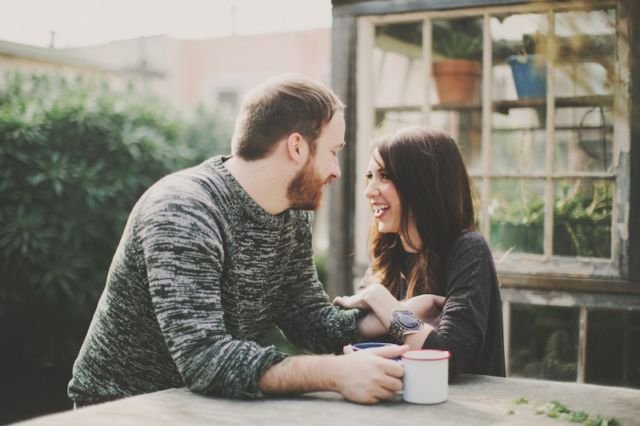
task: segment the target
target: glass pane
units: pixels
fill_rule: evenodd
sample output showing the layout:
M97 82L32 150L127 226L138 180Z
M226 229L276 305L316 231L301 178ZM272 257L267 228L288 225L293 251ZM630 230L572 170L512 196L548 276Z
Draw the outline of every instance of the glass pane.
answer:
M373 54L374 102L375 106L384 108L413 106L414 109L419 109L424 88L424 62L422 58L422 22L381 25L375 27L375 41Z
M589 383L595 383L604 385L640 387L640 335L638 325L640 321L640 312L631 312L624 310L590 310L588 316L586 367L586 374L585 381Z
M545 171L545 160L546 134L544 129L506 129L494 129L493 132L491 154L491 170L495 173L516 173L520 174L529 173L541 173Z
M492 248L499 251L507 251L543 254L544 224L544 182L520 179L494 179L491 184L490 204L488 208L490 219L490 240Z
M493 76L493 101L539 98L543 104L546 93L546 66L545 49L547 34L547 17L543 14L515 14L511 15L498 15L490 18L490 27L492 36L493 62L492 70Z
M566 108L558 109L556 113L556 137L554 157L554 171L559 173L580 172L604 172L612 170L613 149L613 130L611 108L605 107L584 107L582 108Z
M457 143L460 149L469 173L479 173L481 169L481 116L479 112L447 110L445 111L433 111L430 116L429 125L440 129L451 135Z
M481 94L482 68L482 17L472 17L468 18L432 20L432 43L433 55L432 74L433 80L431 85L437 89L431 92L436 96L433 100L444 107L457 107L474 104L479 107Z
M392 109L376 109L376 126L373 133L374 137L391 134L395 131L404 127L424 124L423 115L420 111L400 111Z
M611 248L612 199L615 185L611 181L591 179L578 179L576 180L564 180L555 182L554 222L553 253L559 255L610 258Z
M616 17L614 8L590 11L569 11L555 14L555 32L558 52L555 62L555 76L554 89L557 97L564 97L594 95L606 95L612 93L615 69L614 67L616 54L615 31Z
M494 109L492 116L492 138L491 171L495 173L541 173L545 171L546 127L546 78L544 50L546 43L547 19L544 14L493 15L490 20L490 27L492 36L493 56L492 72L493 76L493 88L492 92Z
M433 54L431 92L432 113L430 117L430 124L447 132L457 141L470 173L479 173L481 169L481 109L482 69L482 17L466 17L455 19L437 19L432 21L432 44Z
M575 381L577 374L578 328L579 311L575 308L565 308L530 305L512 304L511 311L511 342L509 366L510 376L536 378L566 381Z

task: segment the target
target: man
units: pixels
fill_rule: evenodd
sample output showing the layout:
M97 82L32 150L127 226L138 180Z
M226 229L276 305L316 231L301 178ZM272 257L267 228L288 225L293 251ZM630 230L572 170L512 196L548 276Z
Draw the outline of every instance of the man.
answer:
M289 356L259 344L275 323L294 344L315 352L337 353L344 344L360 339L357 322L361 311L332 307L317 278L312 255L310 210L319 206L324 186L340 176L337 154L344 145L345 126L342 103L332 92L320 84L301 77L291 76L273 80L255 89L244 102L234 132L231 157L214 157L195 167L166 176L150 188L134 206L111 265L106 285L74 367L68 392L76 407L183 385L198 393L236 397L255 398L270 394L333 390L353 401L367 404L390 398L401 387L402 365L386 358L401 355L408 347L383 348L376 353L363 351L344 355Z

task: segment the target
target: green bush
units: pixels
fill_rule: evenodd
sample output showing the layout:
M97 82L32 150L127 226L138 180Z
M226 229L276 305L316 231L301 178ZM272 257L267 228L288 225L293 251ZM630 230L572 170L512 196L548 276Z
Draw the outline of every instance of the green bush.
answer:
M11 386L11 377L16 383L24 382L29 374L37 375L44 368L62 368L68 371L78 352L105 281L108 268L131 208L143 191L160 177L180 168L195 164L221 151L228 145L228 131L216 118L202 109L188 119L181 117L171 106L131 88L114 92L107 83L53 76L13 74L7 78L0 91L0 346L0 373L5 393Z

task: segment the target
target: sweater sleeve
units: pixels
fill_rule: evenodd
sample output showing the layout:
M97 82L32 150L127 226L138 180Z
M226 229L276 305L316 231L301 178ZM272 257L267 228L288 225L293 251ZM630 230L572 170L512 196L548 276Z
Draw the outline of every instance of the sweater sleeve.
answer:
M293 279L288 285L288 293L285 308L277 322L278 326L293 344L303 349L318 353L335 353L340 351L344 345L360 340L360 336L357 329L357 320L366 312L356 309L342 309L331 304L326 293L318 279L313 258L311 230L311 213L307 212L304 217L302 226L298 227L296 240L295 257L292 263Z
M270 347L262 347L254 342L234 339L226 330L221 297L221 285L222 267L225 255L220 234L210 207L203 201L193 198L185 199L175 198L165 200L157 198L146 204L136 224L139 248L147 275L151 300L159 326L170 354L187 387L194 392L244 398L263 397L258 385L260 378L269 367L283 360L287 356Z
M489 248L481 235L474 233L468 233L458 239L452 248L447 264L446 283L446 300L439 324L428 336L423 346L426 349L438 349L450 351L451 355L449 366L450 376L454 377L464 371L468 363L477 355L478 348L482 346L487 331L491 293L492 273L493 258Z

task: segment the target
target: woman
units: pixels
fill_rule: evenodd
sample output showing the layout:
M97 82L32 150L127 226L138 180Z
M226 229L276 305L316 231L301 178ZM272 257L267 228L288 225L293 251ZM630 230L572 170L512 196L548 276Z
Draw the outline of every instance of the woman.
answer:
M500 294L492 254L482 235L474 230L474 215L469 180L463 160L455 142L449 135L433 129L408 128L379 143L374 150L368 167L366 195L370 202L374 217L371 237L372 275L377 282L368 286L354 296L336 298L335 303L346 308L357 307L372 310L360 323L361 333L368 338L387 335L397 342L407 344L413 349L426 348L450 351L450 375L455 376L461 372L505 376L505 366Z

